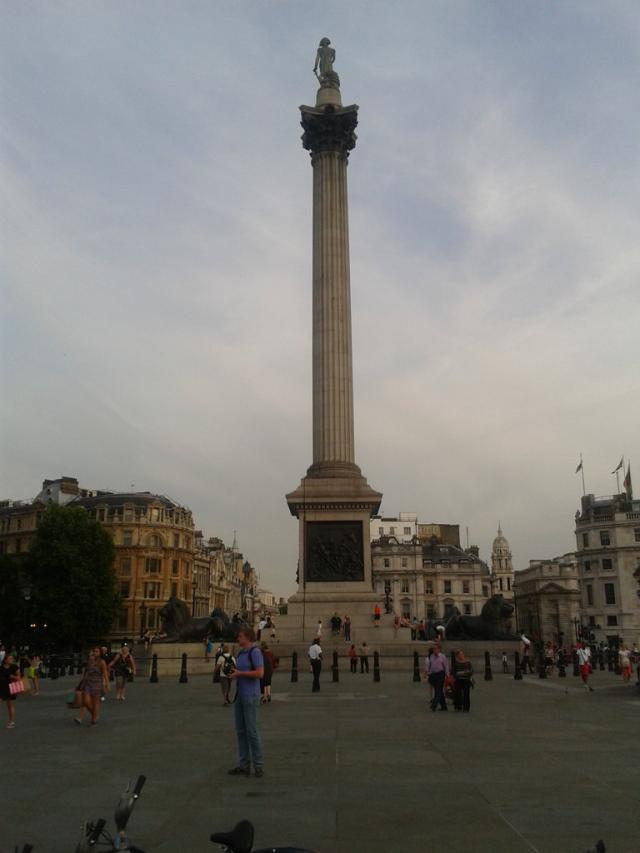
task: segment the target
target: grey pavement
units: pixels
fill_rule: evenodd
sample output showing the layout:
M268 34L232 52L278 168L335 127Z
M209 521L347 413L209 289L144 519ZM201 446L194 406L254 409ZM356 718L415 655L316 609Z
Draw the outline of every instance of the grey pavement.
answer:
M167 677L154 686L140 679L130 686L126 703L104 702L100 726L78 728L63 701L74 680L44 681L41 696L19 698L17 728L0 732L3 771L0 786L0 852L29 841L37 853L66 853L74 850L81 821L102 816L110 820L121 789L141 772L149 778L129 827L135 842L147 851L182 853L215 850L208 840L211 831L227 829L244 816L256 825L256 846L293 843L327 853L359 853L363 851L464 851L578 853L604 837L609 853L636 853L640 848L640 741L638 734L640 691L606 672L594 674L595 693L586 693L574 677L544 681L528 675L521 683L498 673L490 683L478 678L469 715L427 711L425 685L412 683L410 674L384 672L378 685L368 675L342 673L339 685L323 672L322 692L314 695L306 671L293 686L284 671L274 677L274 701L258 713L265 755L265 778L229 778L225 771L236 762L232 709L222 707L218 686L205 676L192 677L184 686Z

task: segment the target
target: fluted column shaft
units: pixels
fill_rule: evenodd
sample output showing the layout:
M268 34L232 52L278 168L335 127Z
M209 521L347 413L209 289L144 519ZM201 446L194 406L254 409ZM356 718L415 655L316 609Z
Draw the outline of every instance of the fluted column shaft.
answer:
M313 464L329 462L354 463L352 348L347 191L347 161L343 152L326 151L314 154L312 161L313 171Z

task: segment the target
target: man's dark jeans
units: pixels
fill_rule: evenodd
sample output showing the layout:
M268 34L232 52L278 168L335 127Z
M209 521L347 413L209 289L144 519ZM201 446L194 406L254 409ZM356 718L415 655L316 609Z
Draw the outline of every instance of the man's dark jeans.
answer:
M319 680L322 666L321 660L317 659L311 661L311 665L313 676L312 692L316 692L320 691L320 684Z
M434 711L439 704L443 710L447 710L447 706L444 694L445 671L431 674L431 683L434 689L434 696L430 706Z
M360 659L360 672L363 673L366 671L366 673L369 673L369 660L367 656L361 656Z

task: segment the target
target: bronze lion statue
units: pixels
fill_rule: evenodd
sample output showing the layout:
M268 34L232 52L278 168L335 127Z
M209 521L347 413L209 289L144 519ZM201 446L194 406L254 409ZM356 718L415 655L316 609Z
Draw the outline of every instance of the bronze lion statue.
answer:
M509 602L505 601L501 595L493 595L486 601L479 616L462 615L458 612L451 616L445 627L445 639L478 640L511 640L518 639L517 635L512 632L510 620L514 612L514 606Z
M191 617L186 603L173 595L160 610L159 614L162 621L160 635L165 642L203 642L206 638L235 641L239 628L246 623L240 622L230 622L225 613L219 609L215 609L209 617Z

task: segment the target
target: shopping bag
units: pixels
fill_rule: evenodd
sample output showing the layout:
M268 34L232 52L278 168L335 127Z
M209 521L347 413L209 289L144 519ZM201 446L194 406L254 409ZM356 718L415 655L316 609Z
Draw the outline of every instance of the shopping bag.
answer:
M9 683L9 693L12 695L16 695L25 692L25 687L24 683L21 679L19 680L14 680Z

